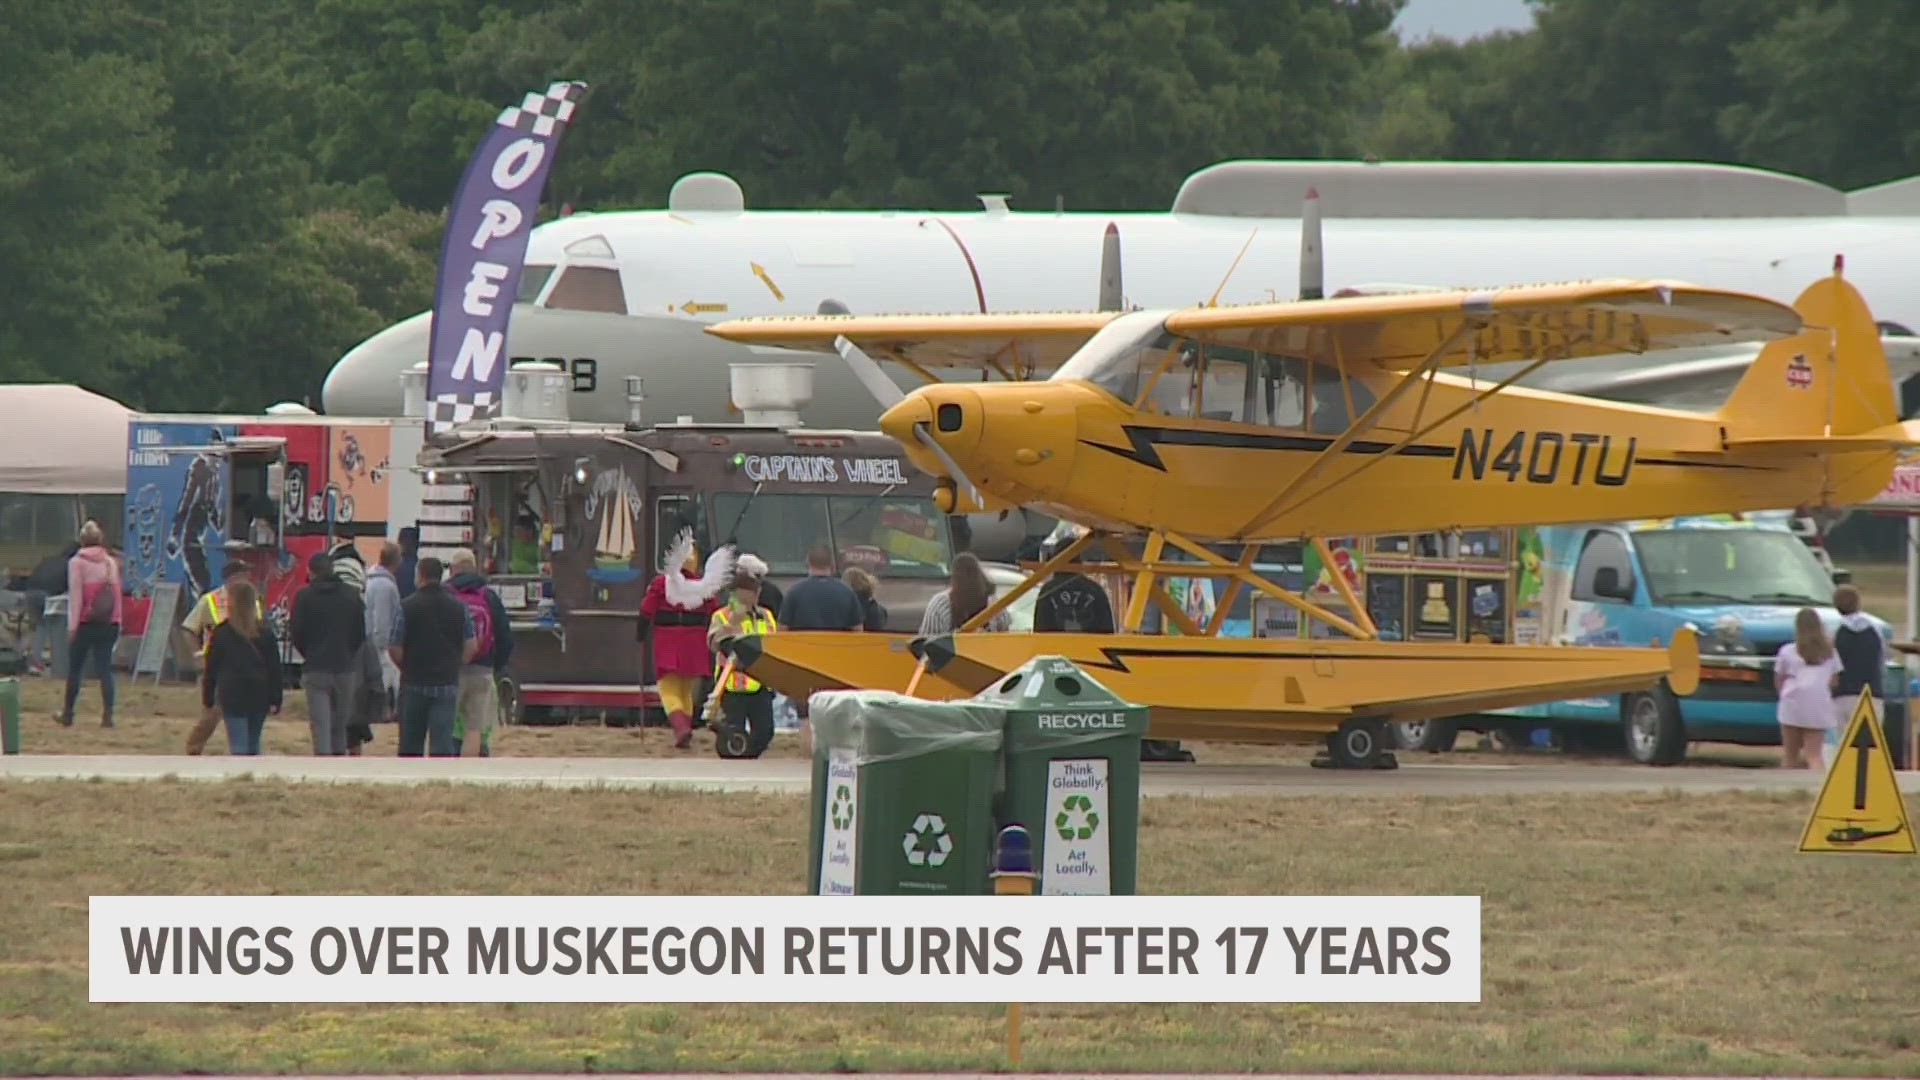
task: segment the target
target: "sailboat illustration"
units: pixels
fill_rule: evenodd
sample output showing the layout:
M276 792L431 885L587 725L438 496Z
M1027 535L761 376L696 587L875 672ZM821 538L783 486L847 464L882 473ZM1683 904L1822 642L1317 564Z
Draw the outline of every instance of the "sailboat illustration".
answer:
M612 491L602 501L601 525L588 574L593 581L608 584L628 582L638 577L641 571L631 564L635 548L635 508L623 473L612 485Z

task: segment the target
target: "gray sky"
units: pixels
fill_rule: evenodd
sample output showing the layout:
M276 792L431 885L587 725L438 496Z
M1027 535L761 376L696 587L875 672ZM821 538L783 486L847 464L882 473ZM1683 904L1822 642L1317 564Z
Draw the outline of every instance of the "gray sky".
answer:
M1462 40L1501 29L1526 29L1532 25L1532 16L1524 0L1410 0L1394 24L1403 42L1413 42L1432 35Z

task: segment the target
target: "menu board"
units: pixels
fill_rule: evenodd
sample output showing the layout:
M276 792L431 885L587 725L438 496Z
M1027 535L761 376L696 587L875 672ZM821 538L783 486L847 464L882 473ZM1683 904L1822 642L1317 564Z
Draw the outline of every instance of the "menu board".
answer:
M1412 622L1412 636L1416 638L1459 640L1459 579L1451 576L1415 575L1410 580L1409 614Z
M1508 604L1508 581L1503 578L1490 579L1468 579L1465 583L1467 591L1466 603L1467 635L1469 640L1478 635L1483 635L1494 643L1504 643L1506 639L1506 627Z
M1382 640L1404 640L1406 636L1406 596L1407 578L1403 575L1375 572L1368 575L1366 581L1366 594L1367 612Z

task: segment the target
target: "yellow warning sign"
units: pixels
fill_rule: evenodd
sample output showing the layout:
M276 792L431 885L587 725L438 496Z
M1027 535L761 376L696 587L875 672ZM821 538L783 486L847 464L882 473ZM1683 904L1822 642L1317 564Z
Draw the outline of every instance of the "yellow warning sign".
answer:
M1799 852L1857 852L1912 855L1919 853L1898 787L1892 757L1874 709L1871 693L1863 691L1837 750L1799 846Z

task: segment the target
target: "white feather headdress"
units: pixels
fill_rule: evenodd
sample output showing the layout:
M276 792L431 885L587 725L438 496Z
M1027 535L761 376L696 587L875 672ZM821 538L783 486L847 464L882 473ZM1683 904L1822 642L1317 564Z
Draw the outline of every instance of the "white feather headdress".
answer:
M764 578L769 571L768 564L753 554L749 553L739 555L736 560L736 568L758 579Z
M718 592L731 578L735 562L735 550L729 546L723 546L708 557L701 576L697 579L689 579L680 571L695 550L692 529L687 527L679 533L667 554L661 573L665 579L664 591L666 600L675 607L692 608L699 607Z

